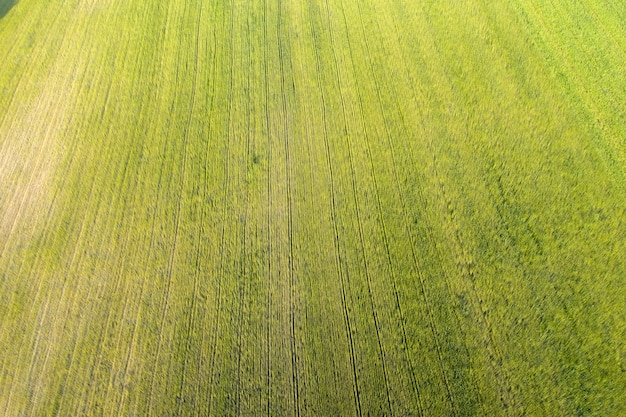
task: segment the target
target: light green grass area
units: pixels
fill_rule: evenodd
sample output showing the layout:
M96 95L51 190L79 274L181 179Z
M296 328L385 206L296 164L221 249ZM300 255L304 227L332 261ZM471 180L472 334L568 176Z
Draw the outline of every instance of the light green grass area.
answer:
M626 413L626 3L615 0L443 0L0 0L0 416L19 416L622 416Z

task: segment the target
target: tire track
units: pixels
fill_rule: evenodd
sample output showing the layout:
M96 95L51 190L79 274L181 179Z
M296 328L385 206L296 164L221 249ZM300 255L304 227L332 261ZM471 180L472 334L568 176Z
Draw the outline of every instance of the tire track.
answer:
M180 226L181 200L180 195L177 202L176 213L174 220L174 233L172 246L169 254L167 267L166 284L164 295L164 299L161 310L161 324L159 327L159 333L154 363L154 369L152 373L147 406L147 413L152 414L154 383L158 368L158 363L163 341L163 336L165 325L165 320L169 304L170 293L172 281L173 270ZM182 195L186 175L187 153L187 134L183 135L182 147L183 148L181 181L178 193ZM170 19L173 12L171 8L167 12L164 31L171 27ZM179 68L179 64L176 68L176 82L180 83ZM170 114L173 114L173 110L176 104L174 99L171 104ZM181 52L179 51L176 62L180 63L181 59ZM171 131L169 128L165 138L170 137ZM163 158L164 165L167 158ZM164 151L163 155L168 154ZM167 148L167 143L165 149Z
M249 290L250 282L247 278L250 267L248 263L248 241L250 238L248 215L250 204L250 195L251 181L250 166L249 161L252 154L251 149L251 121L250 99L245 100L245 116L246 148L245 197L243 205L243 214L244 218L243 227L243 241L239 280L240 293L239 312L238 341L237 370L238 379L237 384L237 416L241 416L242 390L242 376L244 373L242 370L242 362L244 338L243 337L245 320L244 316L246 296ZM243 42L248 42L248 49L250 46L250 33L249 22L245 20L246 32ZM252 68L252 59L249 49L247 53L247 62L243 63L245 68ZM246 80L246 91L251 92L250 71L246 71L247 75Z
M292 60L284 56L286 47L285 45L284 32L286 32L281 25L284 16L283 9L283 0L278 1L277 31L280 75L281 81L281 90L283 118L282 137L284 141L285 151L285 164L286 186L288 213L288 228L289 250L288 260L289 274L289 304L290 328L290 339L292 367L292 382L294 415L300 416L299 389L299 382L296 339L295 334L295 275L293 262L294 250L293 226L292 193L291 165L289 144L290 140L289 129L287 117L288 113L287 104L286 79L286 59ZM293 71L290 61L289 63L289 69ZM290 41L287 34L287 43Z
M265 85L265 120L267 132L267 154L268 162L267 185L267 240L269 250L267 264L267 275L268 279L267 288L267 310L268 314L267 321L266 337L267 343L266 361L267 365L266 383L267 389L267 417L271 417L271 386L272 380L271 376L272 360L271 338L272 328L271 323L272 301L272 275L273 271L272 262L272 224L271 215L273 211L272 206L272 185L271 176L272 158L270 108L269 98L270 96L270 83L268 67L269 66L268 45L270 44L268 34L268 0L263 0L263 14L264 60L263 64Z
M213 332L213 336L211 356L211 380L209 384L209 400L208 415L212 415L214 400L215 376L218 337L219 331L219 322L221 318L222 307L221 292L222 281L224 277L226 268L226 257L222 255L220 261L218 284L216 299L216 317ZM230 173L230 159L232 140L232 133L230 127L232 107L229 101L229 109L226 124L228 131L226 137L227 141L224 158L224 176L223 197L221 233L221 248L220 253L227 253L226 246L226 220L229 210L228 201L228 197L231 184ZM234 45L234 5L232 5L229 26L230 24L230 53L228 91L228 98L231 100L233 89ZM216 37L216 52L218 42Z
M208 82L209 86L208 90L211 94L208 100L209 112L208 114L212 114L215 110L216 90L217 59L214 58L210 61L212 62L211 71L211 75ZM214 341L217 341L217 324L219 321L219 311L221 307L220 303L221 293L221 277L223 274L223 270L219 274L218 283L215 300L216 300L216 317L214 331ZM204 170L204 196L209 196L209 189L210 179L208 175L209 171L205 165ZM203 329L201 337L201 351L198 360L198 369L200 369L204 355L205 338L206 333ZM213 349L210 353L210 377L212 382L214 367L215 343L212 343ZM196 398L200 398L200 390L204 381L198 380L196 386ZM218 49L217 38L214 33L213 55L217 55ZM204 206L202 212L201 219L201 224L204 224L204 220L207 214L206 206ZM205 164L209 161L209 157L211 152L210 147L207 147L205 155ZM202 239L199 239L197 253L201 254L201 247ZM221 246L224 247L224 230L222 226ZM209 125L208 137L211 138L212 125ZM201 236L205 235L204 231L201 227ZM219 266L223 266L221 261ZM207 41L207 49L209 49ZM209 404L209 410L211 405Z
M131 359L134 354L137 343L139 325L143 310L141 302L146 291L146 285L149 280L148 276L150 255L153 251L156 245L155 241L156 237L155 233L157 214L159 211L159 200L163 200L163 195L161 191L164 179L164 170L166 158L161 158L160 168L158 171L158 178L156 190L156 198L153 211L153 215L151 216L150 235L148 239L147 256L143 258L145 261L142 274L143 278L137 299L139 304L134 319L133 329L131 333L131 338L123 369L122 386L126 387L128 382ZM118 406L118 415L124 407L128 394L128 390L124 389L120 398ZM162 89L157 89L154 103L161 103ZM87 413L89 409L89 397L93 396L93 389L92 393L88 395L88 399L84 402L83 413ZM132 137L137 137L142 123L137 123L136 128ZM163 154L166 154L167 146L167 140L163 140ZM165 32L161 31L161 35L158 41L162 46ZM93 366L90 380L94 380L96 366ZM104 114L106 107L106 103L103 107L101 118L104 119ZM128 300L126 298L123 316L126 316L126 304ZM107 102L109 96L110 84L107 90ZM104 336L98 344L98 346L102 345ZM144 138L152 135L138 135ZM141 367L138 372L138 380L141 373ZM106 318L108 323L110 310ZM157 62L162 65L162 59ZM103 351L100 348L100 357ZM135 411L138 406L135 402ZM109 218L108 214L105 218Z
M371 287L371 276L368 265L363 235L363 229L359 207L359 201L356 190L357 188L355 170L350 140L348 134L346 134L346 141L351 175L350 173L353 198L355 203L355 212L357 221L359 240L363 257L363 265L365 273L368 293L372 310L372 314L376 334L380 360L384 378L387 404L390 413L392 413L389 384L389 379L385 362L385 356L381 341L379 321ZM342 107L342 115L344 127L347 128L348 124L348 119L345 107L345 101L341 84L341 79L337 55L337 50L334 41L332 22L328 5L328 0L326 0L330 42L333 53L333 59L337 81ZM342 14L345 20L345 10L341 4Z
M622 56L626 56L626 33L623 31L615 30L602 18L601 14L606 15L606 14L610 15L611 13L616 14L617 12L613 7L609 6L605 3L600 6L600 3L590 2L586 3L582 2L578 6L585 8L593 15L594 24L597 24L601 29L602 33L607 34L611 40L614 47L616 47L621 52ZM612 11L606 10L611 7Z
M322 99L320 104L322 109L322 117L324 133L324 145L326 161L330 183L331 205L330 203L331 218L334 234L334 248L336 268L339 276L342 302L342 306L344 322L346 326L346 336L350 350L350 361L352 372L352 380L354 400L355 402L354 406L358 416L362 416L361 402L355 353L354 342L352 335L353 329L348 311L346 292L346 278L343 271L339 239L338 220L335 187L335 178L332 161L329 141L327 111L324 91L322 88ZM321 59L318 52L319 48L317 46L314 48L316 64L317 81L320 86L323 85L321 76L322 72L321 63ZM309 25L312 38L319 43L319 39L316 35L313 26ZM329 13L329 6L328 1L325 1L326 7ZM314 16L309 20L313 21Z
M150 234L146 254L148 255L143 258L145 261L141 275L143 278L137 298L139 304L133 322L134 322L131 339L125 361L122 380L122 386L127 387L129 383L129 370L131 366L131 359L135 354L138 336L138 331L143 311L141 301L143 298L148 280L149 260L150 256L155 246L156 215L151 216ZM124 414L123 410L128 396L128 390L124 389L120 399L116 415L120 415ZM157 190L161 190L161 186L163 178L163 162L158 174ZM161 89L157 89L157 92L153 102L158 104L161 100ZM158 213L159 204L158 203L158 191L157 193L157 201L154 207L154 212ZM137 138L137 130L133 136ZM163 38L159 39L162 45ZM146 15L148 8L146 5ZM142 125L139 122L137 126ZM145 135L148 137L152 135Z
M116 336L109 329L116 313L114 304L110 301L107 313L105 324L102 328L101 334L97 344L98 348L98 355L93 367L90 379L92 382L96 380L96 372L103 360L105 350L104 345L106 340ZM122 279L122 274L116 273L113 281L111 294L121 294L126 293L125 289L127 285L127 281ZM117 224L121 224L124 216L125 210L121 210L122 216L118 221L110 221L110 232L104 235L111 235ZM85 400L84 412L90 407L90 400L93 396L97 387L95 384ZM113 218L112 214L112 208L117 206L114 200L107 206L107 213L102 217L108 219ZM130 158L130 153L128 153L121 176L120 184L123 184ZM128 233L119 253L126 253L126 248L130 240L130 236ZM122 313L123 318L127 307L128 298L125 298ZM105 402L111 384L109 383L105 392L105 396L101 399ZM105 244L106 239L101 239L100 248ZM113 376L112 371L109 375L109 382ZM113 158L107 159L112 162ZM122 287L120 291L120 284Z
M444 382L444 386L449 399L453 415L459 415L459 410L451 390L451 383L443 365L445 362L443 354L443 349L439 341L439 332L437 328L431 302L427 296L426 286L415 250L415 242L409 232L409 238L411 242L411 253L414 266L419 278L421 290L429 319L429 326L433 335L433 339L438 357L439 361L441 374ZM378 102L383 120L383 125L388 147L390 151L392 159L392 170L396 184L398 188L398 194L406 224L410 224L407 205L405 201L403 193L401 189L396 168L398 165L393 146L390 142L391 138L389 123L385 115L380 86L375 75L371 60L368 60L368 65L375 86ZM362 18L362 12L359 7L361 25L364 41L366 46L367 56L371 57L373 56L368 43L365 29ZM425 200L420 189L419 194L423 202ZM431 240L434 240L431 235Z
M102 359L102 349L99 349L94 363L92 367L89 380L94 381L95 377L95 373L98 366ZM97 343L96 346L101 347L105 337L109 323L110 310L108 311L106 321ZM87 398L83 401L81 395L81 400L80 402L84 404L83 413L87 410L90 398L93 395L94 385L91 390L84 391L83 396L87 392ZM105 98L103 102L103 110L110 101L110 94L112 83L109 83L106 90ZM109 204L106 209L106 213L100 217L109 219L113 204ZM102 202L102 196L100 196L96 211L98 214ZM101 248L102 248L106 239L102 239L99 246L98 253L102 252ZM111 125L107 127L107 133L104 137L110 137ZM103 168L105 172L109 170L110 164L112 162L109 158L110 163L104 166ZM94 155L98 152L95 147L93 147L90 155ZM92 180L92 186L95 181L98 176L95 173ZM89 160L95 159L95 155L90 157ZM103 121L104 113L104 109L101 118ZM120 56L116 54L116 61ZM99 218L97 214L94 218ZM88 394L87 391L92 392ZM122 50L126 50L123 47Z
M201 242L201 237L199 234L196 249L195 269L193 276L193 290L189 316L187 326L187 342L184 352L184 358L181 373L181 380L179 388L177 415L183 415L184 393L186 371L192 342L192 331L196 318L196 301L198 297L199 254ZM198 6L197 17L195 29L195 40L193 49L194 55L191 82L191 97L189 103L189 113L185 124L184 139L185 145L188 141L188 138L192 129L192 121L196 106L198 65L199 55L199 41L201 28L202 6L202 2ZM203 230L203 217L204 211L203 209L199 224L199 229ZM184 174L181 184L181 195L182 197L185 178ZM187 152L185 152L184 167L186 167L186 159ZM179 212L180 210L180 202L183 198L179 198ZM186 4L186 7L190 5Z
M357 95L359 100L360 119L366 136L366 151L369 159L370 171L374 184L375 195L377 210L381 225L386 256L388 265L392 273L392 285L395 302L395 306L400 315L400 322L402 333L402 348L409 366L409 375L413 392L414 392L420 415L424 415L424 408L415 375L415 369L411 359L408 353L408 345L406 331L406 322L405 315L402 308L397 287L397 274L391 257L388 240L388 234L384 222L383 212L380 197L378 183L374 168L372 152L369 138L371 137L364 116L363 100L360 90L356 88ZM396 163L391 146L389 147L392 154L392 168L396 184L398 188L398 195L401 201L403 212L406 218L406 205L404 201L403 194L400 190L398 178L396 170ZM353 48L348 36L348 47L352 64L353 73L357 74L353 53ZM389 388L387 380L387 397L390 410L392 410L389 395ZM386 120L384 118L388 141L389 139L389 131ZM345 12L342 7L342 12L344 19L344 23L347 27ZM361 243L363 234L361 225L359 221ZM379 348L382 355L382 348L379 337ZM372 304L374 311L376 309L372 298ZM353 178L353 189L355 189L354 182L354 175ZM375 325L378 333L378 324ZM387 374L385 369L385 376L387 379ZM368 286L370 285L368 275ZM351 166L353 166L352 159L351 160Z
M444 215L454 230L453 235L453 239L456 245L457 252L456 257L456 266L460 275L463 277L463 283L469 286L468 294L474 305L478 306L480 320L485 328L480 330L483 332L484 349L487 353L491 367L500 389L500 401L504 410L514 410L517 404L514 396L510 378L506 370L502 367L503 361L503 357L495 342L493 334L493 330L487 315L487 308L475 285L476 278L474 270L473 259L464 248L466 246L461 238L460 229L458 225L456 209L452 200L446 192L444 183L440 181L439 188L441 201L445 201L447 211ZM452 296L454 293L449 282L447 281L448 292ZM460 321L457 309L453 310L458 321Z
M167 269L167 282L165 292L165 298L162 309L161 318L161 324L155 358L155 371L152 379L147 410L150 415L152 411L152 404L154 384L154 380L161 350L166 316L170 301L171 288L173 277L174 264L176 260L176 252L178 244L180 231L180 221L182 206L182 197L187 176L188 145L189 139L189 129L195 103L196 85L197 71L194 70L192 78L192 96L190 101L191 105L189 116L186 125L186 130L183 134L182 147L182 161L181 165L182 169L181 177L177 202L176 214L174 220L174 230L173 243L170 252ZM182 77L179 73L182 55L179 50L177 62L176 77L177 83L182 83ZM172 112L175 105L175 98L172 104ZM185 15L187 4L183 10L183 15ZM196 53L198 47L196 42ZM181 38L184 33L181 31ZM197 56L195 65L197 65ZM184 43L181 40L180 44Z
M137 198L138 193L136 192L139 181L138 175L132 176L132 172L129 168L131 161L135 156L134 149L141 151L144 145L146 136L140 134L141 123L136 123L133 128L130 137L137 138L141 138L137 141L133 141L133 145L124 150L125 160L119 182L119 189L125 188L134 192L118 193L125 195L131 195L130 200L124 200L120 203L112 203L110 206L116 207L121 205L120 216L111 226L112 232L121 225L126 224L132 225L136 215L128 208L132 208ZM127 289L130 284L127 279L122 279L122 271L124 271L124 261L129 262L128 250L129 244L132 239L132 233L127 233L117 253L124 254L119 262L117 277L114 293L126 294L130 293ZM107 388L103 397L105 405L111 389L117 377L116 372L110 371L108 381ZM124 304L119 317L119 323L123 322L126 317L129 306L129 298L127 295L124 299ZM116 346L113 352L119 352L122 341L122 329L119 329L116 333L112 335L113 339L117 338ZM138 73L136 66L140 63L138 60L134 62L134 67L131 72ZM126 221L127 213L131 213L131 219ZM117 290L121 280L122 284L121 291ZM125 370L122 379L126 381L126 372ZM139 109L139 113L142 113L143 107L143 103ZM109 309L109 315L114 308L112 305ZM131 175L129 182L125 179ZM125 182L129 185L124 187ZM141 293L143 294L143 283ZM125 58L122 62L127 62ZM129 353L131 349L129 344ZM123 48L126 50L131 48Z
M452 409L453 415L459 415L459 410L455 400L452 394L451 385L447 373L443 367L444 361L443 349L439 341L439 333L436 329L434 314L432 310L432 303L428 300L425 282L419 264L415 250L415 243L411 234L409 234L412 259L415 269L418 274L422 293L428 316L429 326L433 335L433 339L441 368L441 373L450 404ZM383 119L383 125L388 145L392 158L392 169L397 186L399 187L399 183L396 168L397 164L395 155L392 144L390 142L391 135L387 119L385 115L380 86L375 75L371 60L366 60L376 89L377 98ZM363 21L363 11L359 5L359 16L361 28L366 49L366 56L371 57L373 56L367 39L365 27ZM407 220L407 210L403 195L400 188L398 194L403 210L403 215ZM419 194L423 200L420 190Z

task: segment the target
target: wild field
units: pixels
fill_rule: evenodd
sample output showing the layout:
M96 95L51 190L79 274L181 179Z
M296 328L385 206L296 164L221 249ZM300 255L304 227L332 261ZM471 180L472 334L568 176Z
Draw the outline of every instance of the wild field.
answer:
M626 3L615 0L358 0L0 0L0 416L626 416Z

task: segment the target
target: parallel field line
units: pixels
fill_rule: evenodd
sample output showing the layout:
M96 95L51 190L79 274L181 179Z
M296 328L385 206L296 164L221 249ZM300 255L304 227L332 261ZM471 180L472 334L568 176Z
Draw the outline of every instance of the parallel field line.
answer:
M419 391L415 375L414 366L410 357L407 353L408 345L405 324L406 321L400 301L396 282L397 276L391 257L388 240L388 234L385 225L377 178L375 174L373 159L370 141L371 134L368 132L363 105L363 100L360 89L356 88L357 95L359 99L360 119L366 136L365 141L369 162L371 175L373 179L378 213L380 220L387 260L388 265L392 273L392 280L393 292L397 308L400 315L400 321L402 332L403 347L409 367L409 371L411 383L421 415L424 413L423 403ZM396 170L396 165L391 145L390 150L392 153L392 169L394 173L395 182L398 189L398 194L403 208L403 212L406 219L406 205L400 188ZM353 71L356 75L355 59L353 53L353 48L348 36L348 45ZM389 140L389 132L386 119L383 117L388 138ZM345 10L342 10L344 19L344 23L347 28L347 23L345 15ZM392 410L389 399L389 390L388 392L388 398L390 410ZM362 241L362 229L360 232ZM375 307L372 299L373 309ZM372 77L375 77L372 71Z
M291 348L292 386L294 415L300 416L299 391L299 382L296 339L295 330L295 293L294 282L295 278L293 261L294 251L292 199L291 193L292 189L290 152L289 143L292 137L289 133L286 85L286 73L285 62L288 58L284 57L285 43L290 41L288 35L286 40L283 38L286 31L281 25L283 18L283 1L279 0L278 4L277 29L279 60L281 82L282 110L283 114L282 139L284 142L285 154L286 195L288 210L288 225L289 253L288 257L289 277L289 288L290 344ZM291 63L289 63L289 69L293 71Z

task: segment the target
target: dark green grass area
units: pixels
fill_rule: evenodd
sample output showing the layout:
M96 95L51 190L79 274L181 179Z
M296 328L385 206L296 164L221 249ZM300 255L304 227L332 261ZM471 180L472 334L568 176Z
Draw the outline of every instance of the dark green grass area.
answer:
M4 17L17 2L17 0L0 0L0 18Z
M152 415L157 416L622 416L626 414L626 91L626 6L616 1L558 1L272 0L232 1L20 0L19 6L0 1L0 416Z

